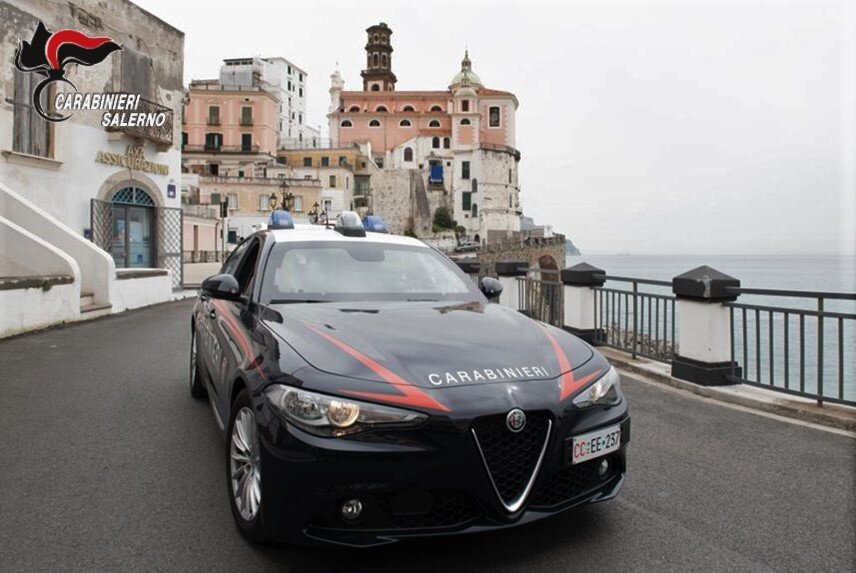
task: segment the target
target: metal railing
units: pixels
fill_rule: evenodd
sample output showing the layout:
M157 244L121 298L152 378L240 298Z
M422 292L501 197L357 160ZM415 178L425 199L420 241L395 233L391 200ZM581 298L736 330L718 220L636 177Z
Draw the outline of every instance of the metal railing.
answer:
M187 152L203 152L226 153L258 153L260 149L259 144L253 144L248 146L240 145L235 146L215 145L206 144L202 145L196 145L186 144L182 146L182 151Z
M556 281L551 281L528 277L519 277L517 281L518 293L518 310L529 317L561 328L564 324L563 302L564 300L563 283Z
M820 406L824 401L856 406L856 358L854 354L854 341L856 337L856 314L830 308L836 304L830 301L856 301L856 293L842 293L742 288L728 288L727 293L731 295L750 295L766 299L758 303L728 302L724 304L730 308L732 381L739 382L815 399ZM791 307L766 303L771 299L778 301L790 299L798 305ZM743 371L738 371L736 363L739 359ZM810 305L804 303L813 300Z
M197 263L218 262L222 262L222 252L216 250L212 251L208 250L202 250L198 251L182 251L182 263Z
M672 288L672 281L664 281L605 275L607 281L631 284L629 290L606 286L594 287L594 312L595 324L594 343L630 352L633 358L640 356L664 362L671 362L677 353L675 325L676 313L676 299L675 295L650 292L659 287ZM639 289L640 285L647 287L644 291Z

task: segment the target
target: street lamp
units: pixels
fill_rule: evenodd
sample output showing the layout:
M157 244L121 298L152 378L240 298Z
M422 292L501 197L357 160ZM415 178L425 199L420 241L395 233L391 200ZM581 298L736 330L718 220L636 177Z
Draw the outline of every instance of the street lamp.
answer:
M282 184L283 189L281 193L281 198L274 192L271 193L269 199L271 210L276 210L279 208L289 212L293 209L294 195L288 189L288 184Z

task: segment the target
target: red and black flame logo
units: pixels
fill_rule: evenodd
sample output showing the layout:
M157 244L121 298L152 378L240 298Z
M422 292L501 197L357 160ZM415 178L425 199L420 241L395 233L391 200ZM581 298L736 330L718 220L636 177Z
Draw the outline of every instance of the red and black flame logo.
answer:
M34 108L46 120L55 122L62 121L71 117L52 113L43 108L41 102L41 93L50 83L60 81L75 87L65 76L65 67L72 63L90 66L103 62L113 51L122 50L121 46L108 37L93 37L72 29L64 29L51 33L40 21L31 41L22 41L16 52L14 65L17 69L23 72L35 73L46 77L34 89L32 100Z

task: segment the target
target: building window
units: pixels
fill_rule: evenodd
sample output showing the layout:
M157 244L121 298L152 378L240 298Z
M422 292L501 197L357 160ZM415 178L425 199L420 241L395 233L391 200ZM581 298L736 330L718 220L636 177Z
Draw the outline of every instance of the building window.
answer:
M412 162L413 160L413 149L410 147L406 147L404 150L403 158L405 162Z
M489 109L489 127L500 127L500 108L497 106L491 106Z
M461 103L461 111L464 112L468 112L469 110L469 100L462 100Z
M344 128L348 128L353 127L353 125L351 121L349 120L344 120L340 122L340 127Z
M382 169L384 165L384 157L380 155L376 156L373 157L374 161L377 167Z
M369 123L368 126L371 127L380 127L381 125L380 121L376 119L372 119Z
M471 189L473 193L477 193L478 191L478 180L475 178L473 178L472 181Z
M471 192L462 192L462 210L466 211L470 211L472 207L471 196Z
M270 210L270 196L266 194L260 194L258 197L258 211L266 211Z
M388 68L388 56L385 52L382 56L382 67L386 68L387 66Z
M238 193L228 193L228 208L231 210L238 210Z
M380 106L377 106L375 111L380 113L384 113L388 112L388 111L387 107L383 105L378 105Z
M312 157L304 157L303 160L303 166L306 167L312 167Z
M298 116L298 123L302 125L303 121L302 122L303 118L302 113L299 113Z
M432 138L432 148L436 149L440 148L440 138L436 136Z
M450 138L448 137L444 137L443 140L443 148L445 149L449 149L450 147Z
M471 125L471 120L467 118L464 118L460 120L460 125L464 126L468 126Z
M321 167L329 167L330 163L329 158L328 156L322 156L321 159Z
M208 111L208 119L207 123L210 125L220 125L220 106L209 106Z
M292 87L292 83L291 80L288 80L287 83L287 91L293 91Z
M208 167L208 172L213 176L219 176L219 164L215 163L211 163Z
M14 70L14 90L13 147L14 151L35 156L48 157L52 156L51 149L52 124L39 116L31 102L31 96L36 85L41 78L36 74L26 73ZM45 95L48 102L52 100L53 88L49 88Z
M205 133L205 150L212 151L219 151L222 145L222 133Z
M439 105L432 105L430 109L431 112L442 112L443 110L443 108Z
M298 76L299 81L302 82L303 80L303 74L301 73L299 73Z
M437 128L441 127L439 120L431 120L429 123L429 128Z
M415 110L415 108L411 105L405 105L402 109L402 111L407 112L414 112Z
M341 166L345 166L346 164L346 157L344 156L339 156L338 159L338 165Z
M509 184L512 183L512 170L510 167L508 170L508 182Z
M371 91L379 91L380 89L380 88L379 84L375 83L371 85Z
M350 107L348 111L353 113L354 112L360 112L360 107L355 105L354 105Z
M411 127L412 125L409 119L403 119L398 123L399 127Z
M337 182L336 175L330 175L329 178L329 187L334 188L337 186Z
M186 132L182 132L182 147L188 145L188 133Z
M252 141L252 133L242 133L241 136L241 147L242 151L246 152L250 152L253 148Z
M470 161L462 161L461 166L461 177L464 181L470 179Z
M248 106L242 106L241 111L241 115L240 124L245 126L253 124L252 111L252 107Z
M243 178L245 174L244 170L238 170L238 172L237 173L239 178Z
M478 209L477 204L473 203L471 209L472 217L474 218L478 216Z
M379 57L378 53L374 53L372 56L372 67L378 67L379 63Z
M294 210L298 212L302 212L303 210L303 196L299 195L295 195L293 199Z

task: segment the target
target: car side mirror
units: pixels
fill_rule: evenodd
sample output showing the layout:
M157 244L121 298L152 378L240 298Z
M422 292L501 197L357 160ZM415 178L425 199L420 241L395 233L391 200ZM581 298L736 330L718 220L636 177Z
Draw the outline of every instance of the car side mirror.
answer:
M483 277L480 282L480 291L492 302L498 302L499 297L503 290L503 285L497 278L491 277Z
M206 278L201 285L201 292L215 299L221 299L234 301L240 299L240 287L236 278L232 275L227 273L223 273Z

